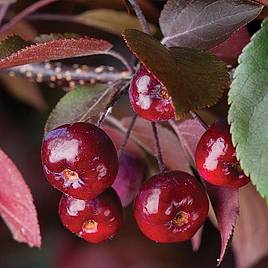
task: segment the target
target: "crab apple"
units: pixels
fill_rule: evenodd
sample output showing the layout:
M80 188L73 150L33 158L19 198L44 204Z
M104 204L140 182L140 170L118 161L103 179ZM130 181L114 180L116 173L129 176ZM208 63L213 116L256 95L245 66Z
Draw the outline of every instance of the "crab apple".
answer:
M240 166L239 162L236 157L235 149L232 143L230 131L230 127L226 121L220 120L215 123L204 133L199 142L196 149L195 160L198 171L203 178L210 183L215 185L227 187L237 188L241 187L245 185L249 182L249 178L245 175Z
M209 205L207 195L202 185L192 176L184 172L178 171L167 172L161 173L152 177L143 184L135 200L134 207L134 214L139 227L146 237L154 241L162 243L170 243L188 240L194 235L204 222L208 214Z
M63 225L69 230L85 240L92 243L99 243L114 236L122 225L123 219L123 209L119 198L115 191L111 188L110 188L95 198L90 200L82 200L76 199L70 196L63 195L60 201L59 208L59 215Z
M41 155L43 168L48 181L56 188L66 194L79 199L90 199L95 197L113 184L118 170L118 159L116 150L111 140L103 130L89 123L79 122L77 123L64 125L50 131L45 137L42 144Z
M132 107L135 112L140 116L145 119L152 121L165 121L171 119L175 117L175 109L172 102L172 98L168 94L167 89L143 66L141 66L134 76L133 76L129 92L129 96Z
M124 208L132 202L138 191L142 183L145 173L145 165L139 159L134 157L127 153L123 152L119 159L119 168L117 176L113 185L112 186L115 190L120 198L120 199Z

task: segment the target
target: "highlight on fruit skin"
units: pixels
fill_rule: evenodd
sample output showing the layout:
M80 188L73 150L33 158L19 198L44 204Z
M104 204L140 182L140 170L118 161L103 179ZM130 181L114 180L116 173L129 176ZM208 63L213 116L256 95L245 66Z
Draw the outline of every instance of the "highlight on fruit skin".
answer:
M192 175L179 171L171 171L158 174L145 181L136 197L134 205L134 216L139 227L143 234L153 241L163 243L172 243L184 241L191 239L198 229L202 226L206 219L208 214L209 204L205 190L201 184Z
M51 185L62 192L75 198L88 200L94 198L112 185L116 177L118 169L118 160L117 153L112 141L104 131L93 124L82 122L71 124L67 124L50 131L44 138L41 150L41 156L44 173Z
M239 162L236 157L236 153L232 141L230 132L230 128L227 121L221 120L213 124L203 135L199 141L196 149L195 160L197 169L200 175L208 182L214 185L235 188L239 188L249 183L250 179L244 173L240 166Z
M129 96L130 102L134 111L140 116L145 119L151 121L166 121L170 119L175 118L175 109L173 105L171 96L169 96L167 89L142 65L139 70L134 75L132 79L131 84L129 91Z
M122 225L123 221L123 209L119 198L115 191L111 188L110 188L94 199L88 200L82 200L76 199L70 196L63 195L60 201L59 208L59 214L62 224L73 233L91 243L99 243L113 237L118 231Z

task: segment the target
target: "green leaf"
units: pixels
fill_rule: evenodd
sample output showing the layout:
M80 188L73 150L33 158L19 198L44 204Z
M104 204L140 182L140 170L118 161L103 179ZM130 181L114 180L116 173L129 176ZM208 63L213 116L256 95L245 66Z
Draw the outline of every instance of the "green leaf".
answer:
M102 116L106 113L110 106L116 98L116 97L126 85L127 82L123 81L117 81L110 85L98 84L91 86L79 87L68 93L60 99L56 106L51 113L47 121L45 128L45 133L61 125L72 123L79 121L85 121L93 123L97 123Z
M136 16L131 15L125 12L108 9L97 9L93 10L89 10L75 17L77 21L86 25L98 28L102 30L108 31L112 33L120 35L124 30L128 28L133 29L142 30L139 22ZM150 23L150 28L153 33L156 32L156 28Z
M166 47L161 44L158 40L149 35L137 30L129 29L122 34L129 48L136 56L159 81L167 88L168 92L177 92L176 95L177 99L180 100L180 105L176 105L176 113L178 117L184 116L185 111L190 109L190 103L184 97L182 88L183 88L182 80L180 79L181 75L178 75L177 65L175 60Z
M241 166L246 175L250 175L252 181L261 195L268 201L268 150L268 41L268 18L263 23L261 28L253 37L249 45L247 45L239 59L239 65L234 74L234 78L229 95L229 102L231 105L229 112L228 119L231 126L231 130L233 142L236 147L237 156L240 161Z
M150 71L167 89L169 94L172 98L176 111L177 120L183 117L191 110L195 110L214 105L221 97L224 89L228 87L229 78L225 64L213 55L196 49L186 48L172 48L169 50L158 41L149 35L135 30L126 30L123 35L130 49L137 57Z
M179 74L184 86L179 90L183 91L183 96L190 104L189 108L192 110L200 109L214 105L222 96L224 90L229 86L229 77L227 68L225 64L215 56L207 52L190 48L181 48L171 48L170 51L176 60L178 71L179 69ZM169 91L173 101L173 104L177 107L181 105L181 93L178 95L178 89L175 91ZM186 113L190 110L185 109Z
M19 36L13 35L15 36L10 36L4 39L0 42L0 59L2 59L10 55L15 52L24 48L28 45L29 45L29 42L26 41Z

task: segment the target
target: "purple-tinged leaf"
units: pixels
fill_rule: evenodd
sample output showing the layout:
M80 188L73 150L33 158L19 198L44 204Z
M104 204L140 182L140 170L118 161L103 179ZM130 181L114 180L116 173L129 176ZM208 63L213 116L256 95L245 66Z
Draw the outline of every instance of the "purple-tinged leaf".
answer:
M227 248L230 239L233 233L236 222L239 215L239 193L237 189L226 188L222 187L214 186L210 184L206 183L207 191L218 223L218 227L220 231L221 239L221 251L220 256L218 260L217 260L219 265L223 258Z
M30 247L41 247L41 242L40 231L35 207L33 203L33 199L29 189L24 180L21 174L14 164L0 148L0 180L1 184L0 191L0 213L3 219L11 231L14 239L18 241L27 243Z
M218 260L218 264L221 262L226 250L227 245L230 238L233 232L234 227L239 213L239 194L238 190L220 187L215 187L210 184L205 182L210 200L216 216L221 236L221 251L220 256ZM206 130L202 125L197 119L191 119L181 122L172 121L171 125L181 141L184 146L185 150L194 162L194 158L196 147L202 135Z
M57 39L39 43L29 44L25 41L18 37L14 36L6 39L0 42L0 51L2 51L0 55L1 58L0 63L0 68L6 68L21 65L40 62L45 61L76 57L99 54L104 53L110 50L112 46L109 42L92 38L87 37L73 38L67 38Z
M202 241L203 227L202 225L199 230L196 233L191 239L192 248L194 252L197 252L199 249Z
M159 22L164 36L162 43L170 47L176 46L197 48L206 50L216 46L226 40L232 33L248 23L258 16L263 7L251 1L243 0L194 0L190 1L186 0L169 0L166 4L161 14Z
M179 170L187 172L191 172L188 160L185 156L182 148L180 144L177 139L176 135L171 131L159 125L158 128L158 133L164 162L170 170ZM153 137L153 132L151 124L149 121L139 118L138 118L136 122L132 131L131 137L133 137L138 140L140 145L142 145L145 150L150 154L154 156L156 155L155 144ZM132 120L128 118L124 118L122 121L123 125L127 128Z
M262 259L268 255L268 242L267 238L268 216L268 207L264 200L258 193L253 185L250 184L240 189L240 213L234 233L233 242L233 246L237 268L250 268L257 264Z
M231 35L231 37L224 42L214 48L213 48L209 51L214 54L224 61L225 63L230 65L234 65L237 63L239 55L241 54L243 49L250 41L250 35L246 27L243 27Z

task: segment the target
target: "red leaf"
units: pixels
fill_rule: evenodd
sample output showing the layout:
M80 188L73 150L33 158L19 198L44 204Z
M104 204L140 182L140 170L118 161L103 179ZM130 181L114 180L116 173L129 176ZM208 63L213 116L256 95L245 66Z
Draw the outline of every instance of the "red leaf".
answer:
M106 52L110 50L112 46L109 42L92 38L84 37L79 38L67 38L52 40L45 42L38 43L31 45L26 46L26 47L14 52L10 55L0 60L0 69L14 66L27 64L40 62L44 61L62 59L67 58L98 54L101 52Z
M238 190L236 190L220 187L215 187L205 182L209 196L216 216L221 236L221 250L220 257L217 263L221 262L226 250L226 247L231 236L239 213L239 195ZM202 135L205 131L205 128L201 125L197 119L190 119L182 122L177 122L173 121L172 126L179 137L187 152L190 156L194 159L195 152L198 142Z
M230 38L216 47L211 49L210 52L214 54L224 61L228 64L233 65L237 63L237 60L243 49L250 41L250 35L246 27L243 27L236 32L232 34Z
M237 222L237 225L234 232L233 245L237 267L238 268L249 268L254 266L263 258L268 255L267 225L268 227L268 207L263 198L256 191L254 186L250 184L240 190L240 215Z
M2 217L11 231L14 239L18 241L27 243L30 247L41 247L41 242L40 231L36 212L35 207L33 203L33 199L29 189L24 180L21 174L14 164L2 150L0 150L0 179L1 183L0 192L0 213Z
M259 3L265 6L268 6L268 0L255 0L255 2Z

